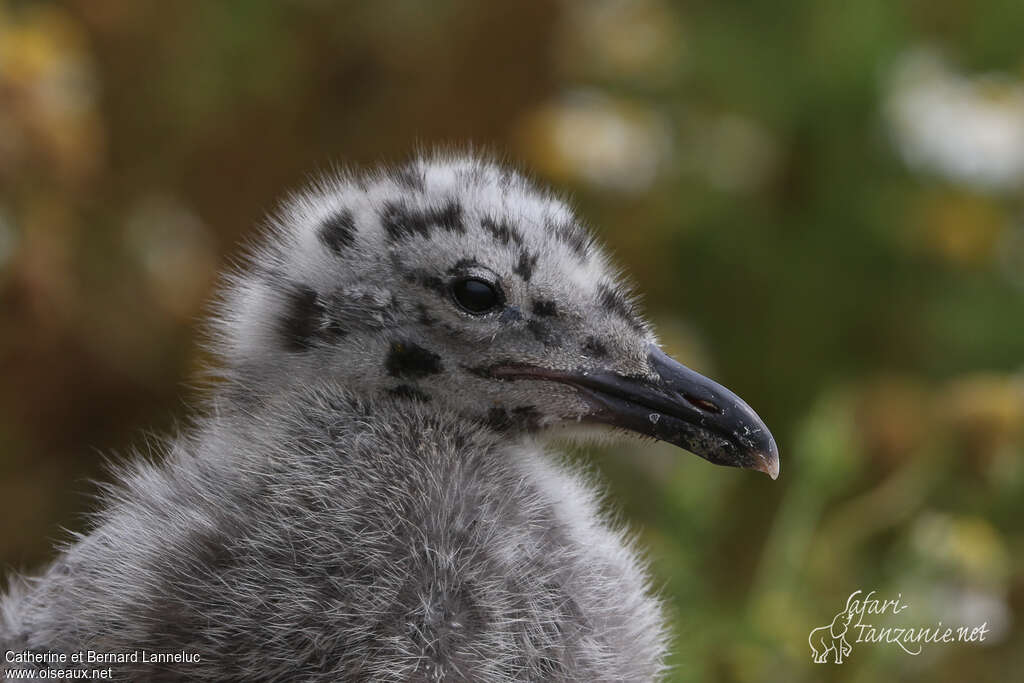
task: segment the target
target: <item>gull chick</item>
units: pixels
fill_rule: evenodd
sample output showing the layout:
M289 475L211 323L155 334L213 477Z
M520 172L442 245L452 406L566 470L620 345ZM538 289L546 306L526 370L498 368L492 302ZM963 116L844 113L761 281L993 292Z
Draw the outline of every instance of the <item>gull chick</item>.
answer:
M120 680L649 681L663 674L667 624L643 563L628 537L600 511L595 485L543 445L549 435L611 428L665 441L716 463L778 474L778 450L767 427L740 397L665 355L614 268L566 203L503 165L472 156L438 154L367 174L330 176L285 201L242 267L226 278L212 326L220 373L203 414L150 458L136 458L105 491L89 532L74 537L40 576L12 579L0 606L0 650L22 653L95 653L109 664L3 664L13 668L106 668Z

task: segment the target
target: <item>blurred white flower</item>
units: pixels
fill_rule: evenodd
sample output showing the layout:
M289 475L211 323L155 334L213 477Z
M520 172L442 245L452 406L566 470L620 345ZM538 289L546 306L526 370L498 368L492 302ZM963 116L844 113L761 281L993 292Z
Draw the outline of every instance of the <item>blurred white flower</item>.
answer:
M667 123L657 111L634 102L613 98L597 91L585 90L572 92L535 112L525 124L526 141L535 162L547 172L560 177L579 178L596 185L625 192L641 192L653 183L671 148Z
M994 591L956 585L949 583L941 583L934 588L927 605L945 625L953 624L974 625L986 624L989 632L982 644L991 647L1004 641L1009 634L1010 628L1013 623L1013 616L1004 596Z
M965 76L953 72L939 56L929 50L916 50L897 60L890 77L885 102L885 117L894 139L905 161L911 166L940 174L952 180L991 190L1003 190L1019 187L1024 180L1024 84L1008 76L997 75Z

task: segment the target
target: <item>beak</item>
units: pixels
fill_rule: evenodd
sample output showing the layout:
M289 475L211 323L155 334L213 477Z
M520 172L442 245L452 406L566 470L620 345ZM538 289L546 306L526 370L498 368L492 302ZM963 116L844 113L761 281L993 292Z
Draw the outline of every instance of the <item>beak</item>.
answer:
M652 344L649 348L648 360L659 379L625 377L611 373L588 373L578 378L577 385L595 408L592 418L597 421L647 435L683 448L715 464L759 470L776 479L779 473L778 449L769 429L754 411L732 391L677 362Z
M627 377L609 372L587 371L572 373L505 368L494 374L511 379L529 376L561 382L576 387L593 409L590 420L650 436L685 449L715 464L759 470L776 479L779 473L778 449L769 429L753 410L733 392L677 362L654 345L648 347L648 360L658 379Z

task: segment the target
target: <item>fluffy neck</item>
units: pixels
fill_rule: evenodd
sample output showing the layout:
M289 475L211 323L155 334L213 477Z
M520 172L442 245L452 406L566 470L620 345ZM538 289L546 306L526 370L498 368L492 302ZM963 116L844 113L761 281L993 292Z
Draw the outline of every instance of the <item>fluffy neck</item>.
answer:
M467 421L450 419L428 407L391 401L366 405L328 386L222 411L173 445L163 465L139 464L125 474L93 531L69 548L32 590L15 591L1 635L13 648L185 651L201 654L201 661L178 671L193 680L262 679L279 674L311 680L365 678L388 680L471 678L486 680L649 680L659 672L665 643L658 603L647 595L647 576L620 532L608 528L598 513L593 492L580 478L525 443L506 444L493 432ZM162 671L126 664L118 673L130 679L153 679Z

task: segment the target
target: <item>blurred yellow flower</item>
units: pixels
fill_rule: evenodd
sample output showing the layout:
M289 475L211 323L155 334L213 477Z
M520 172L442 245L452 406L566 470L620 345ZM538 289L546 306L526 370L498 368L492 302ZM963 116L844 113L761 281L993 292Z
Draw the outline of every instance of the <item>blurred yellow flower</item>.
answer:
M631 82L659 81L672 76L685 52L685 43L679 25L679 18L666 4L657 0L575 0L566 3L568 12L563 27L563 40L561 44L561 58L567 72L579 76L594 76L627 79Z
M960 190L950 189L944 192L929 192L917 198L912 204L911 222L924 247L951 265L962 267L975 267L990 264L996 253L995 248L1002 234L1009 226L1008 218L999 203L991 197Z
M1024 431L1024 384L1019 377L990 374L974 374L953 381L943 394L943 414L973 454L989 455L1005 443L1021 438Z
M91 175L101 161L102 129L95 109L96 81L84 34L71 15L58 7L49 5L29 5L14 13L0 6L0 91L6 100L0 112L0 175L24 173L26 166L42 162L49 180L57 171L57 178L77 182Z
M984 518L976 516L954 516L936 512L929 512L920 516L913 524L910 535L912 544L919 554L944 567L955 572L959 578L978 585L1003 586L1010 573L1010 555L999 532Z

